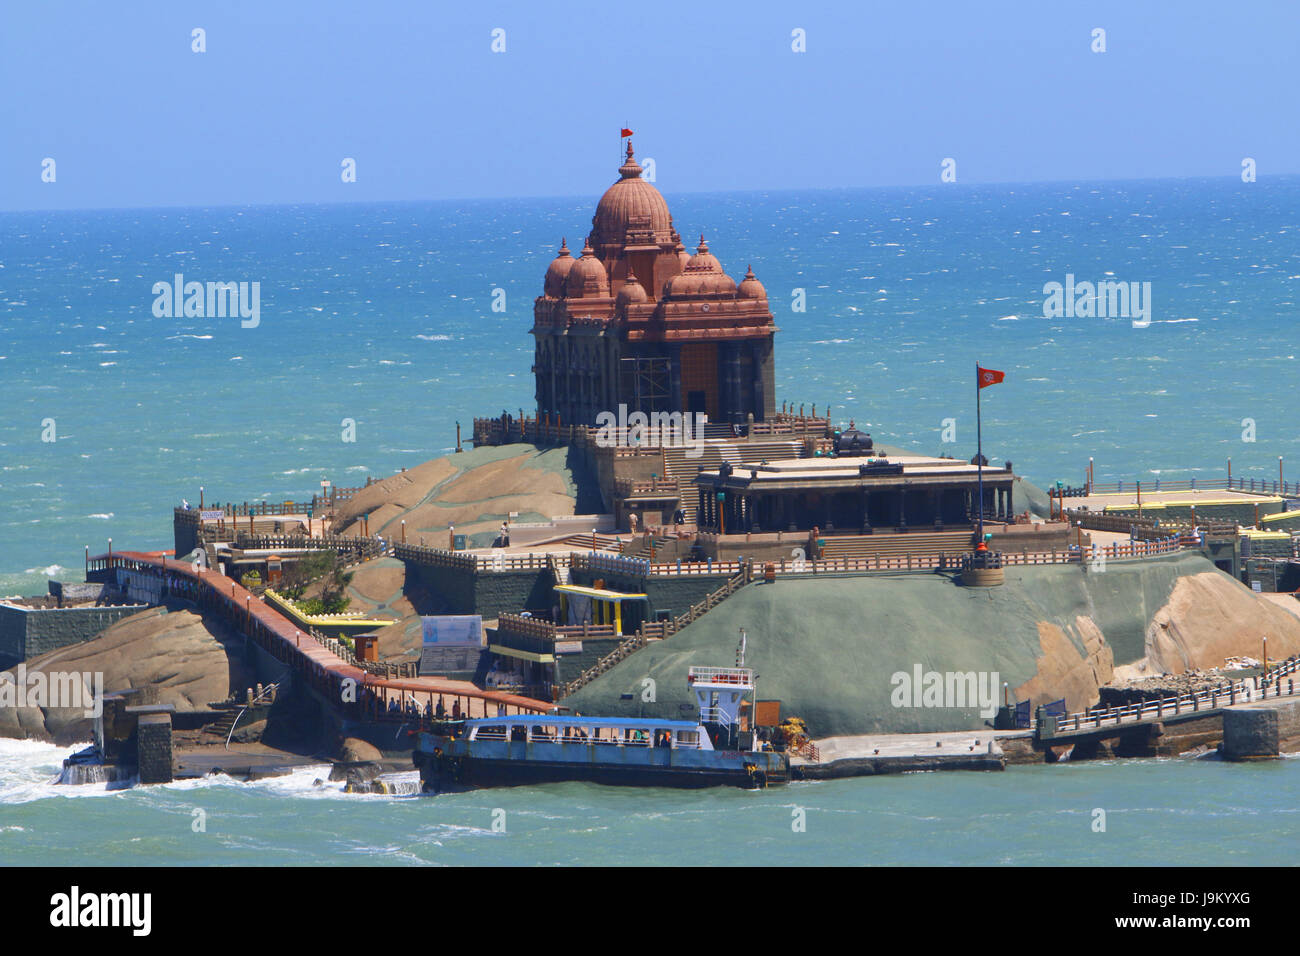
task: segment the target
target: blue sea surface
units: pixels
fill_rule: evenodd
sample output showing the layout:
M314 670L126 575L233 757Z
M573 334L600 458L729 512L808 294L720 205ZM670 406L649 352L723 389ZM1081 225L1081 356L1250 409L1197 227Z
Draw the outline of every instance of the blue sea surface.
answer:
M344 488L452 450L456 422L533 407L531 305L562 236L580 245L598 197L578 199L4 213L0 222L0 594L44 590L44 576L77 577L84 547L169 547L171 507L183 500L272 500L308 498L325 478ZM1291 420L1300 273L1300 178L1243 183L1229 179L668 195L676 226L691 243L700 232L734 277L752 263L777 317L777 399L854 420L885 442L929 452L974 454L973 365L978 362L1007 372L1006 382L983 393L986 452L1038 483L1081 481L1089 456L1095 456L1097 480L1222 477L1231 455L1234 474L1275 479L1279 454L1300 463L1300 435ZM153 285L178 274L189 280L260 282L260 323L245 329L238 318L156 318ZM1153 309L1149 328L1121 318L1043 318L1044 283L1077 280L1151 282ZM939 440L947 418L956 422L956 445ZM505 312L492 311L494 289L505 290ZM1247 417L1255 422L1256 442L1241 440ZM355 421L355 442L344 442L345 419ZM801 288L807 311L791 311Z
M1027 865L1244 866L1293 864L1300 799L1300 757L1247 765L1183 758L1009 767L1004 773L927 773L802 783L755 792L724 788L696 791L569 784L486 790L454 795L393 797L342 794L343 783L327 783L328 767L303 768L286 777L248 783L217 777L111 792L102 785L56 786L50 782L69 748L0 739L0 863L14 865L571 865L720 866L733 865Z

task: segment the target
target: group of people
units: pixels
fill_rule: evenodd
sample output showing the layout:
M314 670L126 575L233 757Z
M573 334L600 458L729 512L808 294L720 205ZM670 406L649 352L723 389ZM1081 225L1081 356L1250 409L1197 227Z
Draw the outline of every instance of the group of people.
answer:
M459 698L455 699L449 716L442 696L440 695L435 706L431 700L421 709L414 699L409 697L404 700L393 698L388 701L386 712L389 717L407 717L418 720L422 716L427 719L436 720L442 720L447 719L458 720L462 718L462 711ZM504 711L499 705L498 716L503 715Z

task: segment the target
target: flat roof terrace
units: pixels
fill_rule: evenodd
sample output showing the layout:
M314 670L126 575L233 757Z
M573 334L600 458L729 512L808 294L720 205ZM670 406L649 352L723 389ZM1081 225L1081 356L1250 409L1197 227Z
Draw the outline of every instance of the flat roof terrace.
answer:
M886 457L855 456L798 458L723 465L717 469L702 470L696 478L699 500L696 520L701 529L727 533L818 528L828 532L853 530L869 534L873 528L939 527L970 524L980 513L997 520L1010 519L1014 474L1004 468L983 467L983 501L979 501L979 467L963 460L914 455L893 455Z
M1200 507L1216 504L1277 504L1283 501L1280 496L1214 488L1207 489L1155 491L1144 488L1141 494L1141 507L1157 509L1193 505ZM1093 511L1135 509L1139 503L1137 492L1133 489L1122 492L1098 493L1082 497L1064 499L1068 508L1077 509L1083 507Z
M886 457L795 458L768 462L734 464L730 476L722 477L721 469L701 470L697 480L715 484L725 480L752 486L756 483L772 490L830 484L866 484L887 486L901 484L944 484L978 482L980 468L966 461L925 456L890 456ZM983 469L985 482L1013 481L1013 474L1003 469L985 465Z

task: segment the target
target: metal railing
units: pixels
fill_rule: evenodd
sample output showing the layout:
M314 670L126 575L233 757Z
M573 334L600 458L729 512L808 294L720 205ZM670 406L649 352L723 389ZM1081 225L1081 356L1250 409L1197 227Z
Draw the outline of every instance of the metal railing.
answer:
M1110 708L1095 708L1054 718L1056 732L1096 729L1101 727L1163 719L1190 710L1194 712L1268 699L1271 686L1273 697L1295 696L1294 679L1288 679L1284 686L1282 679L1289 678L1300 666L1300 656L1294 656L1282 662L1266 675L1245 678L1175 696ZM1039 723L1036 716L1031 725L1037 730Z

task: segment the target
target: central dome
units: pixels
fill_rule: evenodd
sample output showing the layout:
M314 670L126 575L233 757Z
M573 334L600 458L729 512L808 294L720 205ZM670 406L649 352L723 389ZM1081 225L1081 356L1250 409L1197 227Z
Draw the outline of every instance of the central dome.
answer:
M642 167L635 161L632 146L629 139L625 163L619 169L621 178L606 191L599 201L593 220L592 244L598 251L606 246L623 245L629 224L650 229L657 242L668 242L671 237L671 220L667 204L663 196L652 184L641 178Z

